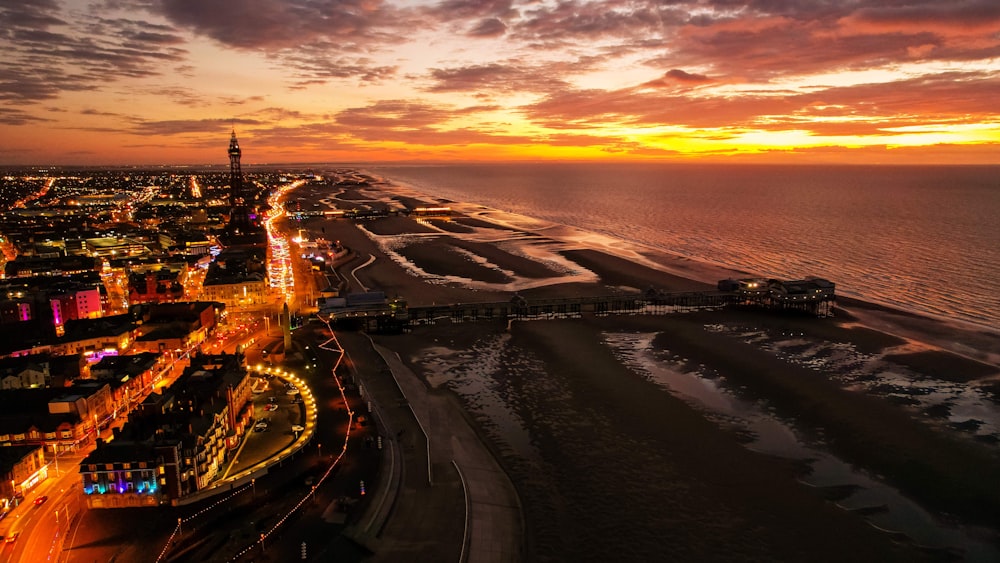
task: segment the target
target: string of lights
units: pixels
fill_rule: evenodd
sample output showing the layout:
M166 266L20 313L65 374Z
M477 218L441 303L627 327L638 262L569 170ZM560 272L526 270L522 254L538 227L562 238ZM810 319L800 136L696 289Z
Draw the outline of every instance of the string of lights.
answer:
M338 353L338 357L331 372L340 393L342 401L346 408L349 418L341 451L331 462L324 473L306 494L284 515L268 530L261 533L259 538L234 555L229 561L236 561L258 546L262 546L264 541L273 534L308 501L314 497L316 489L331 475L333 471L341 462L346 453L350 439L350 433L353 426L354 414L347 400L344 386L336 374L336 370L344 356L344 351L340 345L328 321L323 321L330 333L330 338L318 346L322 349ZM330 347L331 341L336 347Z

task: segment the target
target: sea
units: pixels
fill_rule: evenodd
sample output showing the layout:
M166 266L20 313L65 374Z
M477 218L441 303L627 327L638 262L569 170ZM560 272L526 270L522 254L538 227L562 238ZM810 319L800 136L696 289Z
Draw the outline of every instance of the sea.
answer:
M752 276L786 279L820 276L836 283L837 293L923 315L993 329L1000 327L1000 293L996 285L1000 262L1000 166L718 165L661 163L542 163L381 165L364 167L366 171L434 198L472 203L571 227Z
M996 287L1000 258L1000 166L802 166L588 163L508 163L500 164L384 165L363 167L380 182L455 205L463 212L482 210L486 217L625 256L637 256L636 247L674 256L691 278L712 283L729 274L794 279L815 276L835 281L837 293L966 326L994 331L1000 326L1000 293ZM414 359L432 386L452 389L498 448L500 460L519 489L528 527L538 540L529 550L528 561L664 560L664 529L654 522L676 500L651 458L657 446L636 448L635 433L614 428L620 412L596 413L590 402L573 400L571 374L549 373L532 351L514 345L508 334L477 342L471 349L432 344ZM652 344L657 334L604 333L604 343L634 376L645 378L713 420L727 420L747 431L747 449L800 462L810 467L802 486L842 488L851 492L836 505L856 512L878 529L902 534L917 544L969 562L1000 562L1000 550L991 531L983 536L939 517L865 468L844 461L796 423L794 413L777 413L765 402L720 379L704 366L695 369ZM918 376L848 344L810 341L770 334L753 327L736 329L719 326L707 330L735 331L733 336L820 371L837 374L845 388L911 405L914 412L943 411L942 427L988 444L1000 443L1000 407L976 386ZM684 554L682 542L668 545L671 553ZM741 560L734 552L717 560Z

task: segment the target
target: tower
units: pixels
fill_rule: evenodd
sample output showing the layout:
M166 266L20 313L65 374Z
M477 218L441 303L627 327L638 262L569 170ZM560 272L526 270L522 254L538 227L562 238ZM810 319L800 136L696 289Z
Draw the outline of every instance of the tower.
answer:
M242 153L236 136L235 129L233 129L228 151L230 162L230 198L231 216L229 225L231 229L246 233L251 226L249 214L248 198L244 187L240 161Z
M287 355L292 346L291 337L291 325L290 310L286 301L283 305L281 321L282 328L284 349L285 349Z

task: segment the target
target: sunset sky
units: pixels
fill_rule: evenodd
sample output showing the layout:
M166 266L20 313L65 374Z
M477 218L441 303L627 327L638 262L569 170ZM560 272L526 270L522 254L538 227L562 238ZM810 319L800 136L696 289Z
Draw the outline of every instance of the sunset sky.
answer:
M704 159L745 162L1000 163L1000 0L563 0L0 0L0 164L224 164L231 128L239 135L246 163L581 159Z

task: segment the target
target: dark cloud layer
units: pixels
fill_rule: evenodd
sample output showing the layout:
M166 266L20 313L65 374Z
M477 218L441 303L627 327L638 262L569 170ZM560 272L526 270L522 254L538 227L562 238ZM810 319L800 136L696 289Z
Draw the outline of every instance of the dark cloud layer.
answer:
M0 100L15 103L31 103L54 98L67 91L96 89L108 81L122 77L145 77L159 74L164 64L183 60L186 54L181 37L172 28L134 19L106 19L83 15L72 21L65 21L51 15L59 12L60 4L50 0L0 2L0 21L5 24L0 32L0 45L4 50L4 64L0 73Z
M176 24L212 38L228 46L243 48L282 48L303 46L318 40L349 40L374 34L375 22L385 23L393 17L394 10L381 1L369 0L161 0L159 7L163 14Z

